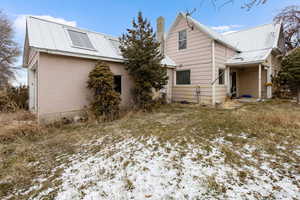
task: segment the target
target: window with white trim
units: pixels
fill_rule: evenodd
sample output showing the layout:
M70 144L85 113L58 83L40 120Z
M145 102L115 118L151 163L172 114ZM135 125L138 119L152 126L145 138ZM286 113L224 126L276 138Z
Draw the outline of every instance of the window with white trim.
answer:
M186 49L187 47L187 31L185 30L181 30L183 31L179 31L178 34L178 48L179 50Z
M190 85L191 83L190 74L190 70L183 70L179 71L176 71L176 84L179 85Z
M218 72L219 84L220 85L224 85L225 83L225 69L219 68Z
M94 49L94 48L87 34L87 33L77 31L68 29L68 33L72 42L73 46L83 48L90 49Z

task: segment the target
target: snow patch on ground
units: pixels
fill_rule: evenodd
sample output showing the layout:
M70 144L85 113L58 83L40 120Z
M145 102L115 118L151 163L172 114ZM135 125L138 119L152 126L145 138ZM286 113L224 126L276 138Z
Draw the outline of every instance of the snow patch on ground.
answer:
M41 193L37 199L41 198L49 192L54 190L58 191L55 199L59 200L68 199L84 199L88 200L97 199L149 199L153 200L160 199L213 199L217 198L242 199L260 199L264 198L289 199L300 199L299 187L296 183L300 181L300 176L298 175L292 178L281 173L271 168L268 163L260 163L257 161L258 168L251 166L234 167L224 163L224 156L217 145L212 148L209 152L197 145L188 144L183 146L166 142L164 143L160 142L154 137L140 139L130 138L123 140L103 149L92 155L87 153L80 153L72 157L68 166L63 166L64 170L62 176L58 178L62 183L56 188L49 188ZM244 158L248 158L255 149L250 146L245 146ZM225 143L223 139L215 140L216 144ZM92 145L102 144L97 142Z

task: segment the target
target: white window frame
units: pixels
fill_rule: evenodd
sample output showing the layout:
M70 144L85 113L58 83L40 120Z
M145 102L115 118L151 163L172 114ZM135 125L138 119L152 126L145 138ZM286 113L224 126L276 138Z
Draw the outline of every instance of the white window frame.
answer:
M226 69L224 68L218 68L218 85L221 85L222 86L227 84L225 82L227 81L225 81ZM220 75L219 77L220 73L220 70L223 70L224 71L223 76L223 84L220 84Z
M64 27L65 32L69 41L71 47L82 49L87 50L93 51L97 51L94 46L91 40L88 32L86 32L75 29L68 27ZM86 34L88 39L89 39L90 42L93 47L94 48L83 47L75 45L74 45L68 31L69 30L81 33Z
M188 39L187 33L188 33L186 29L183 30L179 31L178 30L177 37L178 37L177 44L178 46L177 51L183 51L187 49L188 47L187 39ZM186 39L184 40L180 40L180 36L179 38L180 32L182 32L185 31L186 33ZM186 48L180 49L180 44L179 46L180 41L185 41L186 43Z

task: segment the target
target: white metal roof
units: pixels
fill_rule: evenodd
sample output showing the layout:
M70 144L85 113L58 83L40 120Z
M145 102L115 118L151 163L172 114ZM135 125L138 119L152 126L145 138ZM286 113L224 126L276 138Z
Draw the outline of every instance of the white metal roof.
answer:
M250 64L261 63L265 61L270 53L271 53L272 49L265 49L261 50L249 51L239 53L235 55L226 61L226 64L231 65L235 65Z
M242 51L238 54L227 60L226 64L242 64L259 63L264 61L268 56L274 48L278 48L278 39L279 39L281 24L268 24L248 29L235 32L228 34L224 34L224 37L239 49Z
M229 41L221 34L215 31L209 27L202 24L196 20L189 16L186 17L193 22L196 27L204 32L210 36L215 40L233 49L238 51L239 49L238 47L234 45L235 44L230 41Z
M270 54L272 49L278 48L278 43L280 32L281 24L270 24L259 26L252 28L227 34L221 34L215 31L209 27L202 24L196 20L182 12L180 12L177 16L175 21L171 27L175 26L182 17L186 18L190 22L199 30L205 33L213 39L231 48L237 52L237 54L231 58L227 60L226 64L230 65L241 64L245 64L260 63L264 61Z
M235 32L228 34L224 34L223 37L242 51L249 51L258 50L277 47L277 44L278 40L277 40L280 29L280 24L269 24L265 25L259 26L252 28Z
M40 51L56 54L60 54L87 58L109 60L119 62L123 62L123 58L120 52L119 47L119 43L118 38L114 37L104 34L82 29L42 19L30 16L26 21L29 46L35 48ZM67 30L68 29L86 33L88 36L95 50L90 49L80 48L73 46ZM175 62L166 55L162 63L169 66L176 66Z

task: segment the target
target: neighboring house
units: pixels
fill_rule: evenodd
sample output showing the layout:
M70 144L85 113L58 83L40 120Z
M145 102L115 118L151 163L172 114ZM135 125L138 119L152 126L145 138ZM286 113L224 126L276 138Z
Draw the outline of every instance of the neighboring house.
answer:
M275 73L279 66L278 58L281 53L283 43L281 25L270 24L225 35L217 33L183 13L179 13L167 34L164 33L164 20L161 16L157 22L157 36L161 44L161 50L166 57L162 62L167 69L169 80L165 90L169 101L186 101L200 103L214 104L223 102L228 95L240 96L247 95L260 99L272 97L272 86L266 86L266 82L271 82L271 76ZM121 93L121 106L130 106L132 102L131 90L133 83L123 64L124 60L120 52L118 39L111 36L61 24L33 17L27 17L23 65L28 68L28 79L30 102L30 109L37 114L39 120L56 118L75 115L88 105L90 93L86 86L88 74L99 60L106 61L110 66L111 71L115 74L115 86Z

